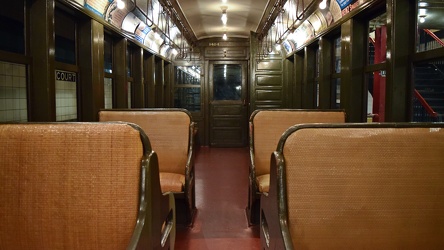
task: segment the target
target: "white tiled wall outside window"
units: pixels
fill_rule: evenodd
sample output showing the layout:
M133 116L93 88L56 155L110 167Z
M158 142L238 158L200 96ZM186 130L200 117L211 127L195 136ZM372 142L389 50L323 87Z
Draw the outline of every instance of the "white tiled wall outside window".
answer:
M112 78L105 78L104 81L104 89L105 105L105 109L112 109Z
M56 121L77 121L77 106L76 83L76 73L68 72L63 72L63 77L56 79L55 85L56 97ZM56 78L59 74L63 71L56 71ZM73 76L69 78L66 75Z
M0 122L27 122L27 102L26 79L26 65L17 64L6 62L0 62Z
M131 108L131 87L132 83L130 82L128 82L128 108Z

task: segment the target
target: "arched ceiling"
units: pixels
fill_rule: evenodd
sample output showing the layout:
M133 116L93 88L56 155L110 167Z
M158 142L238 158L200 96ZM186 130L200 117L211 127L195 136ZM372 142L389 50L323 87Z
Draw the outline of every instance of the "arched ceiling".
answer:
M208 38L221 38L225 32L229 38L233 37L248 38L250 35L250 31L256 32L263 20L269 17L270 12L275 4L283 1L273 0L219 0L215 1L203 0L166 0L167 4L170 4L179 10L188 24L192 32L197 40ZM222 12L222 8L226 8L228 19L226 26L224 26L221 20Z

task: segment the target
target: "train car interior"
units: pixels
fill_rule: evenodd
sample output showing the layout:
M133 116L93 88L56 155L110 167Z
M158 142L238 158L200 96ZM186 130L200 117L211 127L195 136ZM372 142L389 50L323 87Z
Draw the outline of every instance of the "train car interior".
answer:
M2 190L0 200L0 249L32 248L33 242L40 242L33 248L102 249L106 240L99 221L116 218L119 208L135 207L128 222L120 220L107 229L126 226L125 236L114 230L109 243L119 248L218 250L223 249L358 249L367 248L402 249L444 249L444 188L444 161L442 133L444 118L444 2L440 0L24 0L2 1L0 11L0 137L0 176ZM151 145L152 153L141 151L131 179L118 168L107 180L118 179L115 186L98 182L96 169L76 187L85 193L69 193L68 198L52 199L68 187L64 179L76 178L75 166L100 168L93 145L73 158L74 149L51 149L50 156L37 158L54 141L42 140L60 125L64 128L58 132L59 147L79 147L98 134L107 133L109 123L141 128L143 145ZM124 164L113 153L118 146L123 152L133 145L110 133L106 140L100 137L101 149L111 157L106 164ZM86 224L75 223L63 207L83 204ZM108 193L126 188L125 181L137 192L131 202ZM33 163L26 155L49 163L53 156L62 162L56 167ZM95 209L101 199L117 206L102 213ZM99 197L90 202L86 192L100 186ZM297 143L301 131L310 143L294 148ZM9 128L23 138L10 149L14 137ZM21 156L24 145L37 148ZM49 130L35 130L35 125L50 125ZM27 133L39 133L33 145ZM335 137L337 130L331 128L344 128L343 137ZM328 183L333 175L342 183ZM302 192L304 200L293 202ZM76 243L88 237L91 243ZM28 198L28 187L36 190ZM92 127L89 131L80 129L83 125ZM351 231L341 231L338 227L348 227ZM295 168L306 171L299 176ZM325 242L329 239L336 240L334 245ZM51 176L51 191L47 185Z

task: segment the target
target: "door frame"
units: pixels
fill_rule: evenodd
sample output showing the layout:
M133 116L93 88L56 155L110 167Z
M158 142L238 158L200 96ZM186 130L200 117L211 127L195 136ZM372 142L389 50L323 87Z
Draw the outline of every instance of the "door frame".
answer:
M205 62L206 73L205 88L204 87L205 95L204 105L205 115L205 145L211 146L211 129L212 127L210 123L212 119L211 114L211 109L213 94L213 64L240 64L242 68L242 79L243 85L241 97L241 102L243 102L243 112L244 116L243 119L245 134L244 139L243 146L248 146L248 134L249 96L249 60L211 60ZM232 101L222 101L229 103Z

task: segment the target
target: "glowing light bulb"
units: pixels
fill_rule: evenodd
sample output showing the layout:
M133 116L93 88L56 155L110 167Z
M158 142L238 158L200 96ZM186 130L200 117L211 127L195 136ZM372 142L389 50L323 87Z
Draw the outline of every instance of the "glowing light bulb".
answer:
M327 5L327 1L325 0L324 0L319 4L319 8L321 9L325 9Z
M125 2L122 1L124 0L117 0L117 7L120 9L124 9L125 7Z
M227 36L226 33L224 33L222 38L224 39L222 40L227 40Z
M226 25L227 23L227 14L225 13L223 13L221 19L223 24Z

